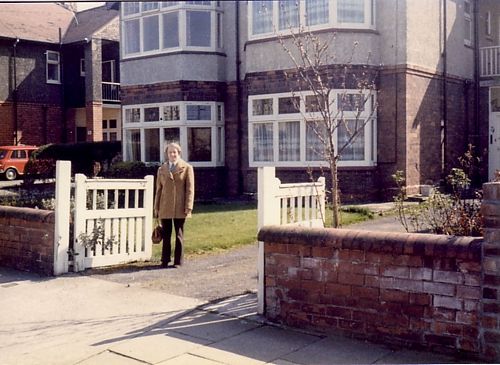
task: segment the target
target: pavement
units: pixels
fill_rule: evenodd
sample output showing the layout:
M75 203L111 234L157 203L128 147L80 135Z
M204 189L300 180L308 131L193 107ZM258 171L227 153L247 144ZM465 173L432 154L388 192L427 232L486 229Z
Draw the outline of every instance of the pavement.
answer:
M417 364L457 363L457 359L439 354L406 350L395 350L385 346L346 338L309 333L273 325L256 313L257 298L255 292L232 297L216 302L207 302L142 288L134 285L112 282L89 276L73 274L43 279L33 274L0 268L0 364L5 365L78 365L213 364L269 364L286 365L309 364Z

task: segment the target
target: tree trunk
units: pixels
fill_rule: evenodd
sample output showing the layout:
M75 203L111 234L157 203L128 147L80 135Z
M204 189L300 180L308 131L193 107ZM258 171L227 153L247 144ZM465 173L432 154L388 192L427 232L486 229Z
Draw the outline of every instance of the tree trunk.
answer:
M337 161L334 157L330 164L330 168L332 185L332 192L331 190L332 198L332 227L337 228L341 227L340 208L340 202L338 190L338 178Z

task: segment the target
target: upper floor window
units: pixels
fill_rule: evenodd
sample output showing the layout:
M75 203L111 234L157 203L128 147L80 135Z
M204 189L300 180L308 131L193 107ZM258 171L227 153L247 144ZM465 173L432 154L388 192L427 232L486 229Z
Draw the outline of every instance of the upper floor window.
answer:
M266 0L255 1L249 2L249 29L250 39L255 39L273 36L290 29L297 30L302 24L311 30L315 30L329 28L347 28L370 29L374 28L374 22L375 0L280 0L278 1Z
M125 2L122 11L122 34L123 54L125 58L134 56L185 50L217 51L222 49L222 9L219 2L213 1L169 1L167 2Z
M61 80L60 79L60 56L59 52L53 51L46 51L46 79L47 83L54 83L59 84Z
M492 31L491 16L491 12L489 11L487 11L485 15L485 32L486 36L491 37L492 35Z
M472 14L472 4L470 0L464 0L464 44L470 46L472 45L473 35Z

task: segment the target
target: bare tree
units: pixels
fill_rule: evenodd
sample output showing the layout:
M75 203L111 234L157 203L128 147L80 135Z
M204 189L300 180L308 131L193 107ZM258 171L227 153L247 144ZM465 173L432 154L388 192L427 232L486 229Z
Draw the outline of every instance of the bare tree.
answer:
M376 101L367 102L372 98L375 82L374 73L368 72L369 56L364 66L353 68L353 59L359 43L354 42L346 60L340 64L332 50L336 38L335 34L322 40L319 34L300 27L296 30L290 28L284 35L276 32L279 42L293 64L293 68L284 72L292 97L295 109L300 111L301 115L305 120L307 133L314 136L315 143L307 147L311 155L320 156L329 170L330 175L332 208L332 227L341 227L338 164L344 154L355 147L355 143L364 137L365 126L374 120L376 113ZM313 168L308 166L308 173L312 178ZM305 108L300 108L301 101ZM367 115L366 107L370 108Z

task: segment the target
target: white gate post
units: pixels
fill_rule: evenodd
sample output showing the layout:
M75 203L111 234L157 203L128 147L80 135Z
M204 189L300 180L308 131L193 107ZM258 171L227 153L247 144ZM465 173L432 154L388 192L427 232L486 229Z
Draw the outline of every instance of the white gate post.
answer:
M146 183L146 187L144 195L145 221L145 235L144 239L145 245L145 255L150 259L152 255L152 243L151 238L152 232L153 210L154 188L154 176L149 175L145 177Z
M56 275L62 274L68 272L69 231L71 210L70 204L71 182L71 161L56 161L56 175L55 198L55 216L54 255L53 274Z
M78 239L79 234L86 232L86 218L85 213L87 208L86 205L86 176L82 174L75 174L75 202L74 225L74 240L73 263L75 272L81 271L85 269L84 265L85 255L85 248L80 243Z
M275 167L258 167L258 231L265 225L274 225L280 223L279 199L276 198L276 193L281 181L275 177ZM259 240L258 255L258 314L264 314L265 306L264 260L264 243Z

